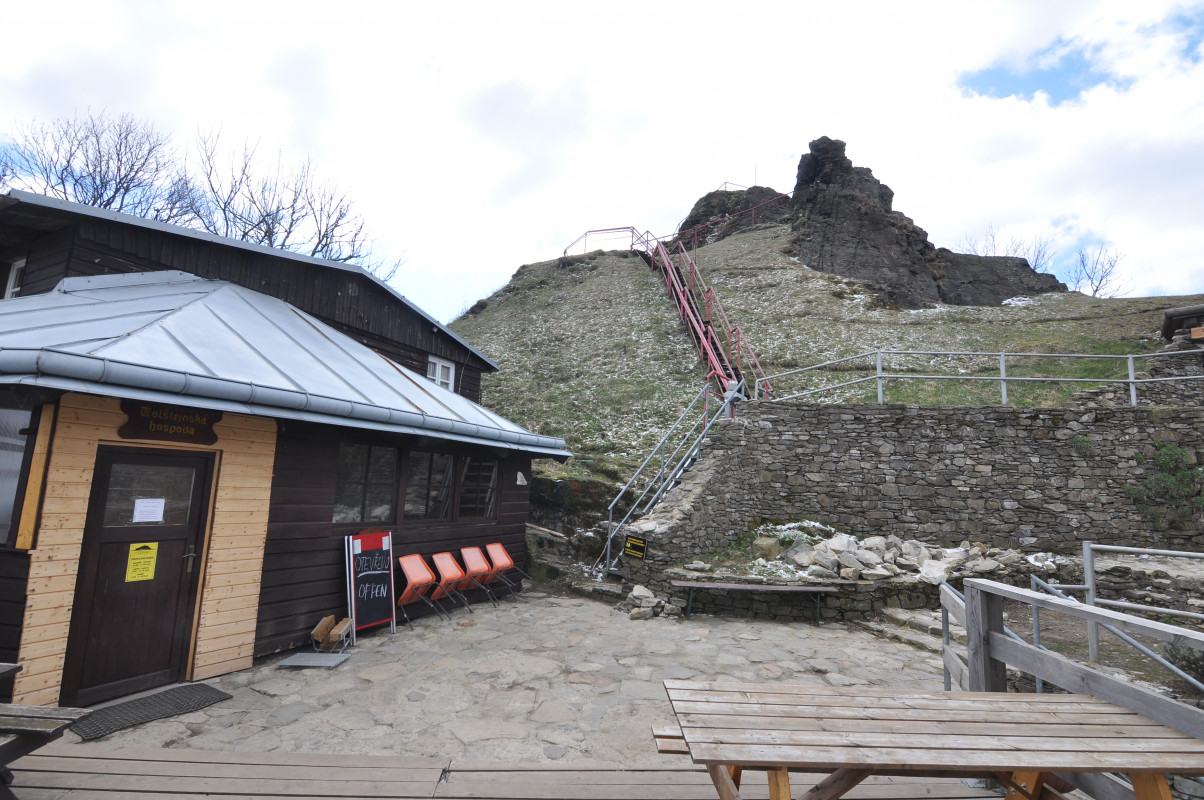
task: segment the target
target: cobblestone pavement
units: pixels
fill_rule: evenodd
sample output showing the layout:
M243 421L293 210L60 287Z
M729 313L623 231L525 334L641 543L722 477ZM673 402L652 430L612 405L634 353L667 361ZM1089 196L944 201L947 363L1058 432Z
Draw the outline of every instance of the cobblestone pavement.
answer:
M348 661L334 669L279 667L286 653L264 659L250 669L206 681L234 696L207 709L117 732L102 740L120 746L176 747L215 750L377 754L437 757L463 761L596 762L647 765L659 763L650 727L674 721L661 681L667 678L940 689L943 684L938 656L835 624L785 623L696 615L687 620L660 618L639 622L599 601L545 592L539 586L516 602L505 598L497 609L485 603L453 612L453 622L426 617L392 634L386 629L361 636Z

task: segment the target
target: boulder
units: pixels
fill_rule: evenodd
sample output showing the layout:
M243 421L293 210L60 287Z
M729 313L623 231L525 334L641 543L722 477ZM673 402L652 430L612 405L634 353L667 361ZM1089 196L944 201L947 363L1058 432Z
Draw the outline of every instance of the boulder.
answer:
M824 581L839 580L839 576L835 571L819 565L812 565L806 572L807 577L813 580Z
M845 567L840 569L839 576L845 580L855 581L860 579L862 572L859 568Z
M926 562L922 565L919 577L920 581L934 585L937 585L947 579L948 575L952 572L953 566L949 561L933 559Z
M874 567L883 563L884 559L882 555L871 549L858 549L854 555L863 566L870 567Z
M885 537L881 536L873 536L865 538L861 542L861 549L875 551L880 554L885 552L887 548L887 541Z
M753 540L751 547L753 558L762 558L768 561L776 559L782 553L784 549L780 541L775 537L758 537Z
M855 550L857 545L857 539L847 534L838 534L826 540L827 549L834 553L843 553L849 550Z
M816 565L833 572L834 577L839 565L838 558L829 551L816 548L811 554L811 562Z

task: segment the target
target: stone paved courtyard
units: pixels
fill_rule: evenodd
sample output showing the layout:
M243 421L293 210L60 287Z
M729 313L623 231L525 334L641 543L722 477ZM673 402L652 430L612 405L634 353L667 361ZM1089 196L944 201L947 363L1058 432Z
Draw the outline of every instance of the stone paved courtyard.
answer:
M428 616L390 635L387 628L361 636L348 661L334 670L277 666L288 654L267 657L250 669L207 681L234 697L197 712L128 729L101 740L116 745L230 750L412 755L474 761L658 763L650 726L673 722L661 681L670 678L847 685L859 684L940 689L941 664L935 655L835 624L783 623L697 615L685 621L661 617L639 622L599 601L535 590L495 608L486 603L454 611L452 623Z

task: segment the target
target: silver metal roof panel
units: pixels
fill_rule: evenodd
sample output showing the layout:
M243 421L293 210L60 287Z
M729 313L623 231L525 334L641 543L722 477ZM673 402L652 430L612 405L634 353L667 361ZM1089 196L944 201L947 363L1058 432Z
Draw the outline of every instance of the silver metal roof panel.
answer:
M537 435L404 368L283 301L223 281L205 280L183 272L155 272L65 279L51 293L0 300L0 380L113 395L233 410L240 407L250 413L396 431L517 449L557 457L568 456L563 439Z

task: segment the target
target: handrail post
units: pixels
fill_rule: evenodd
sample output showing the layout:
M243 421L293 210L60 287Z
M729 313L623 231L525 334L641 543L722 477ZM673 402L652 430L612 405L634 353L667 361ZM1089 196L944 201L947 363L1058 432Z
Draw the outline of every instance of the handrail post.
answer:
M1130 354L1127 359L1130 396L1130 401L1132 406L1137 406L1137 398L1135 378L1135 369L1134 356Z
M1083 541L1083 560L1084 582L1086 586L1086 603L1092 607L1096 607L1096 589L1093 542L1089 541ZM1095 621L1088 621L1087 628L1089 655L1089 662L1098 664L1099 654L1099 626Z
M882 372L882 350L876 350L876 370L877 398L878 404L884 404L884 390Z
M974 580L967 580L964 587L966 622L969 691L975 692L1007 692L1006 663L992 657L990 647L991 633L1002 634L1004 630L1002 600L1000 596L977 587Z
M1031 608L1033 645L1042 649L1041 639L1040 618L1040 607L1032 603ZM1040 591L1038 580L1035 575L1030 575L1030 590L1036 592ZM1042 678L1034 675L1036 692L1043 693L1044 682Z
M1002 406L1008 406L1008 399L1006 373L1006 354L1001 352L999 357L1000 363L1000 376L1001 392Z

